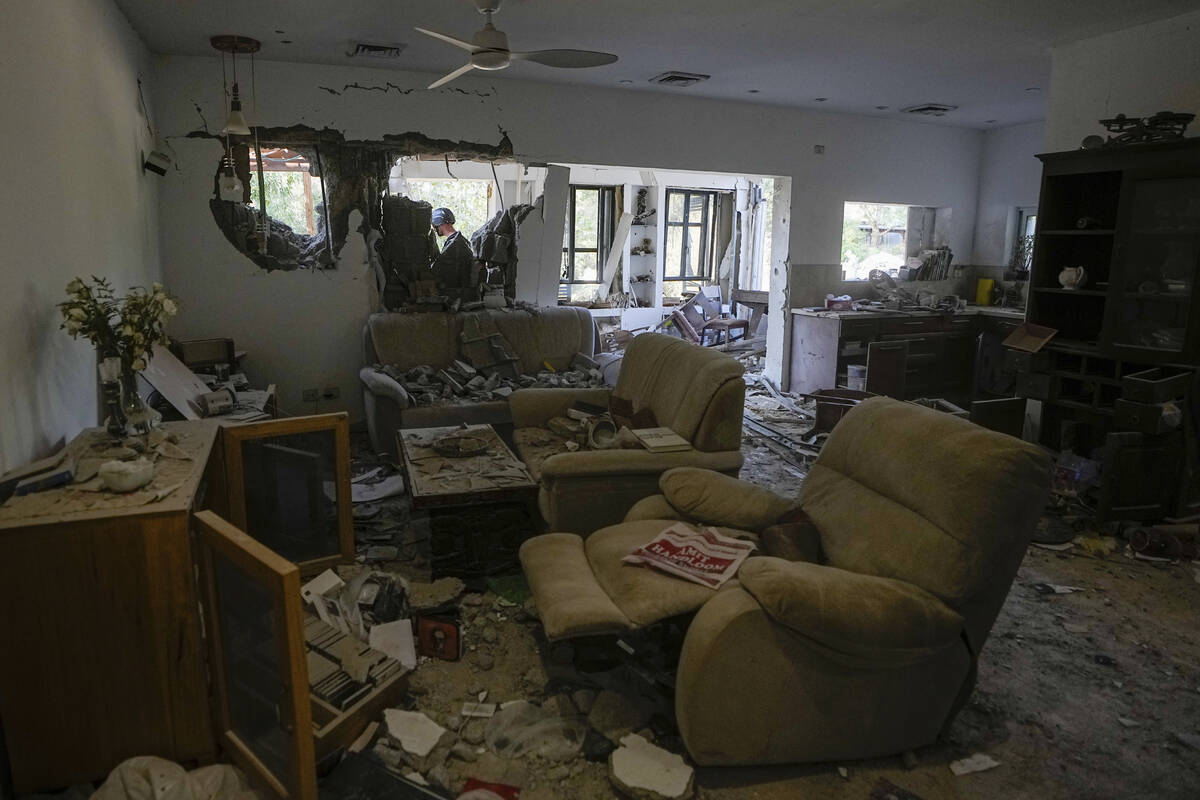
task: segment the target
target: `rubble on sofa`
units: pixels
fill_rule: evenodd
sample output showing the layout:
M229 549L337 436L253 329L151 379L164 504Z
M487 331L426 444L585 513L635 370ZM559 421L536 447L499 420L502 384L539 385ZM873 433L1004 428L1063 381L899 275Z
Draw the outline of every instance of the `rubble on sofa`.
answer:
M419 365L406 371L393 366L376 364L373 368L395 380L406 392L415 406L455 405L504 399L520 388L596 388L604 385L604 377L597 367L588 367L577 360L570 369L560 372L543 370L533 375L519 375L504 378L497 370L486 376L466 362L459 359L443 370L427 365Z

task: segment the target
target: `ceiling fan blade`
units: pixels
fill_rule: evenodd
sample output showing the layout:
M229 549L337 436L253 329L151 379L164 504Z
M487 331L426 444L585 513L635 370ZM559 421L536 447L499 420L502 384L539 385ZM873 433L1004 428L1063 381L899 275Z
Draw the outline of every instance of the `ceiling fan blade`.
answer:
M467 63L450 73L444 76L428 86L427 89L434 89L448 83L473 69L472 63Z
M469 52L474 52L477 48L469 42L441 33L415 26L415 30L429 36L446 42Z
M583 68L607 65L617 61L619 57L614 54L592 51L569 49L550 49L537 51L521 52L511 52L510 57L514 60L526 60L552 67L565 68Z

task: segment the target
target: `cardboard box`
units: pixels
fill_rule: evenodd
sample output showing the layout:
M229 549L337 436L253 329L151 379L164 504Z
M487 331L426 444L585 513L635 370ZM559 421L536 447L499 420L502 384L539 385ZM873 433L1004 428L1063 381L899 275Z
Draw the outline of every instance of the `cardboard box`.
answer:
M1059 332L1052 328L1026 322L1019 325L1002 343L1005 346L1032 353L1036 353Z

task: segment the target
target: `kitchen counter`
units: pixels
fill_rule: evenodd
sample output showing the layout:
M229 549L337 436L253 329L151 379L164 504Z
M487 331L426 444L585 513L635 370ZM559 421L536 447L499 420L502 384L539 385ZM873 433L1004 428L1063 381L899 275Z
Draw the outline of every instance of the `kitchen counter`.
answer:
M838 319L891 318L923 318L945 316L989 316L1013 320L1024 320L1026 310L1022 309L969 305L964 309L950 313L932 310L926 311L902 311L896 310L850 311L814 310L807 308L794 308L790 310L793 315Z

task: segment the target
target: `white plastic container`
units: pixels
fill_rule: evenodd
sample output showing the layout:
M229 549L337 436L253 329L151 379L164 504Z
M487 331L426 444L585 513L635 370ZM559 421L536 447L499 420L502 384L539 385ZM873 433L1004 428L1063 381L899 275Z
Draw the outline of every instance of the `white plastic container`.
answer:
M867 369L865 365L857 365L851 364L847 366L847 388L853 390L865 390L866 373Z

